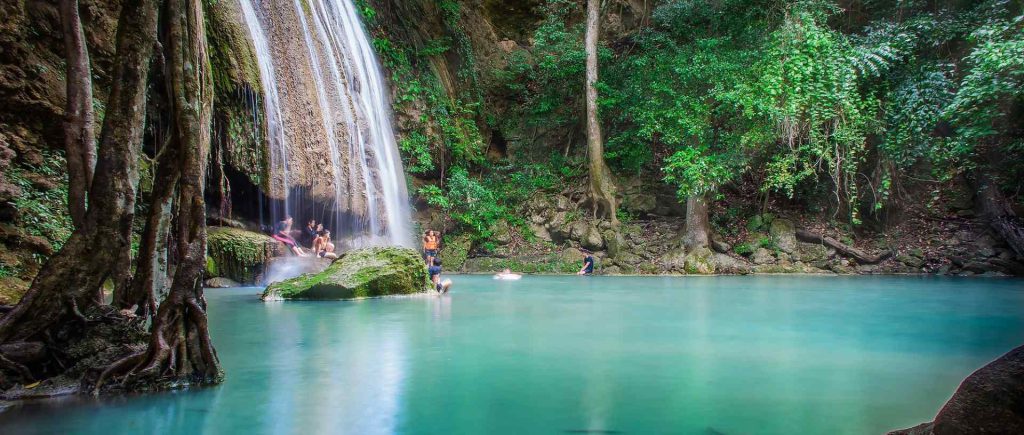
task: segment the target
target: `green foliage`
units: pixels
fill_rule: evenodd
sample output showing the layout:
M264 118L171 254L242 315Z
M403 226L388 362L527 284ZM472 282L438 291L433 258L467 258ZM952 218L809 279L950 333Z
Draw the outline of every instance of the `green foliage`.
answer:
M980 161L994 161L1009 172L1005 178L1013 180L1020 186L1019 175L1024 174L1024 164L1021 159L1024 155L1024 139L1019 135L1020 108L1024 102L1024 15L1011 18L991 18L972 32L967 40L973 44L973 48L964 60L966 73L961 80L951 103L946 108L944 114L956 130L956 134L946 140L946 150L951 161L965 165Z
M856 171L864 159L867 135L878 132L878 124L873 121L877 115L878 100L872 95L860 92L858 71L866 65L878 68L876 63L857 60L857 54L866 54L876 62L879 58L871 51L858 51L844 35L827 27L817 12L794 8L776 31L769 38L766 53L755 69L759 78L752 88L745 90L748 95L746 109L752 116L763 117L776 126L778 140L769 150L765 188L781 191L792 197L799 183L816 181L816 175L824 173L830 177L836 197L842 199L841 204L849 204L857 198Z
M446 212L451 219L481 239L486 240L492 235L491 230L501 218L508 215L504 205L500 203L494 192L489 189L476 179L471 178L466 170L461 168L454 168L447 181L446 191L436 186L427 186L419 190L419 194L427 200L429 204L440 208Z
M578 3L572 0L550 0L544 6L542 12L545 18L534 33L532 50L518 49L506 56L507 67L494 73L516 107L513 111L515 118L525 127L545 130L576 129L580 125L584 103L582 90L584 85L586 55L583 44L584 28L579 19L582 15ZM608 64L611 60L611 51L599 46L599 62Z
M43 151L43 163L39 166L29 166L25 168L13 167L6 174L10 181L22 189L23 194L14 199L14 206L19 212L18 225L31 235L40 236L48 240L55 250L59 250L73 231L73 227L68 210L67 199L68 192L64 157L51 151ZM30 181L28 171L39 177L44 177L55 184L56 188L44 189L37 187Z
M388 37L386 31L373 18L366 21L375 34L372 44L380 57L382 64L391 73L391 84L396 87L394 103L401 112L421 114L418 118L407 120L399 127L406 133L398 140L405 167L412 173L421 174L451 166L466 167L483 163L486 146L477 124L481 101L475 62L468 37L459 24L460 7L457 2L447 0L440 3L449 35L429 41L418 49ZM464 62L458 76L469 82L468 95L451 95L439 79L431 66L432 60L448 54L454 47ZM365 0L357 3L363 17L376 17L376 12Z
M736 89L739 84L752 82L750 71L757 52L750 45L766 32L762 24L765 18L757 9L736 0L712 5L687 1L673 1L661 5L654 11L655 29L638 37L632 54L615 63L604 76L601 105L610 116L613 127L607 144L608 156L614 166L624 170L637 171L663 157L665 180L677 187L680 197L708 194L745 172L750 142L757 142L767 128L752 122L739 108ZM697 38L692 30L696 27L702 29Z
M740 255L745 256L751 255L755 249L751 244L744 242L745 243L740 243L734 246L733 250L736 254Z

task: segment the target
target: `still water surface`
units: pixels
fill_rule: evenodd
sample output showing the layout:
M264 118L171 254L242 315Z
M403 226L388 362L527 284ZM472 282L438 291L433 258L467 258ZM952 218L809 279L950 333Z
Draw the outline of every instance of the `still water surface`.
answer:
M899 277L526 277L520 281L496 281L484 276L460 276L449 296L380 299L351 302L259 302L257 288L208 290L212 333L228 377L222 387L138 397L25 404L0 412L0 433L179 434L343 433L348 434L557 434L561 433L684 434L875 434L929 420L967 374L1024 341L1024 280Z

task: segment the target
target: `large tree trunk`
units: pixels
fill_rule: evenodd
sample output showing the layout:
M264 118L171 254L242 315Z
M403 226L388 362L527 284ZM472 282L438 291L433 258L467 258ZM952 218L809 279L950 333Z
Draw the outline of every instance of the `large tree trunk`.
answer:
M604 159L603 143L597 106L598 61L597 57L599 26L599 0L588 0L585 44L586 54L586 82L585 86L587 115L587 134L589 162L590 195L595 215L610 219L613 223L618 224L616 209L616 188L610 171Z
M138 160L145 116L147 82L156 34L157 10L155 0L127 0L123 5L118 29L116 62L112 76L112 88L107 103L94 178L89 194L90 201L84 225L76 229L60 251L43 266L29 290L16 307L0 320L0 343L26 341L37 336L47 336L53 327L65 319L75 316L78 308L84 309L98 303L97 298L102 283L110 274L129 269L119 254L130 250L130 238L138 179ZM119 256L121 262L110 262L110 256Z
M204 197L206 164L209 154L212 105L212 81L205 37L203 10L199 0L168 0L167 55L176 140L179 150L178 212L175 239L181 258L175 272L169 295L160 305L151 327L150 343L146 351L126 358L112 365L101 374L94 387L97 392L107 378L125 373L133 381L168 383L172 385L202 385L220 382L222 371L209 334L202 283L206 250L206 226Z
M685 249L688 253L699 248L705 248L709 245L710 231L708 204L705 195L692 195L687 198L686 211L686 217L683 241Z
M91 74L88 51L80 18L77 0L60 0L60 11L65 43L66 58L66 106L64 123L66 159L69 179L68 196L69 209L73 224L77 229L85 224L87 192L92 182L96 161Z
M1020 257L1024 257L1024 221L1014 213L1007 199L993 180L987 174L974 174L973 180L982 217L986 220L989 225Z

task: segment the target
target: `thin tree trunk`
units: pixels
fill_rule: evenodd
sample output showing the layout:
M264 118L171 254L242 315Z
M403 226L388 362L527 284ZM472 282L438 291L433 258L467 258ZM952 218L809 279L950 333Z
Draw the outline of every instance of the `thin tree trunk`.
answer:
M127 0L123 5L118 29L117 54L102 132L95 174L89 194L90 201L84 225L76 229L60 251L48 260L19 304L0 320L0 343L26 341L35 336L48 334L54 326L75 313L97 303L96 297L104 280L118 267L109 260L110 255L130 249L130 237L138 178L138 160L145 116L147 82L156 33L157 10L155 0Z
M603 141L597 109L597 94L596 83L598 79L598 66L597 51L599 28L599 0L588 0L585 43L586 55L586 82L585 86L587 115L587 136L589 160L590 198L593 203L595 216L599 216L610 219L614 225L618 223L616 209L616 188L611 173L604 160Z
M168 240L171 221L172 201L179 178L178 157L175 144L168 144L166 148L158 152L156 173L151 194L149 215L145 224L139 248L137 268L128 291L115 293L114 303L118 308L125 309L135 306L137 315L146 316L156 314L157 295L166 292L168 268Z
M706 196L702 195L692 195L687 198L686 211L686 217L683 242L686 251L689 252L699 248L705 248L709 245L710 233L710 229L708 207Z
M60 11L65 43L66 58L66 104L64 124L66 159L69 179L68 198L69 209L73 224L77 228L84 225L87 206L87 191L91 185L96 159L92 89L90 63L84 32L81 22L77 0L60 0Z

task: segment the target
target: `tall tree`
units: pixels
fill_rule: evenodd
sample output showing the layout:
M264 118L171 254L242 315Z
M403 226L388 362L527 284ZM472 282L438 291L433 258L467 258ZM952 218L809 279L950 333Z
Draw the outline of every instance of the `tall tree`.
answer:
M123 263L111 261L110 257L129 258L121 255L131 250L131 233L139 175L138 164L143 134L150 62L156 40L158 11L155 0L128 0L123 3L118 27L115 64L111 79L112 84L99 143L95 175L89 193L89 205L83 224L75 230L60 250L46 262L25 295L13 309L0 319L0 346L50 340L55 327L68 320L81 319L81 311L100 303L97 298L104 280L119 269L127 269Z
M64 125L66 159L69 179L68 194L69 211L75 228L80 227L85 223L87 192L92 182L96 160L91 73L88 53L77 0L60 0L60 12L63 29L66 55L66 107Z
M167 298L162 301L153 320L149 345L146 351L127 357L113 364L102 373L93 388L97 391L109 377L124 375L130 379L146 382L154 380L180 382L197 385L219 382L222 376L221 368L209 334L202 280L205 264L206 245L205 188L206 163L209 159L213 95L212 77L207 48L204 13L201 0L167 0L167 35L166 54L173 120L173 140L178 148L178 211L174 233L176 249L180 256Z
M587 137L589 160L589 192L595 215L610 219L614 223L618 223L616 208L616 187L610 171L605 161L603 141L597 105L597 93L596 84L598 80L598 47L600 0L588 0L585 43L586 59L586 81L585 85L587 116Z

